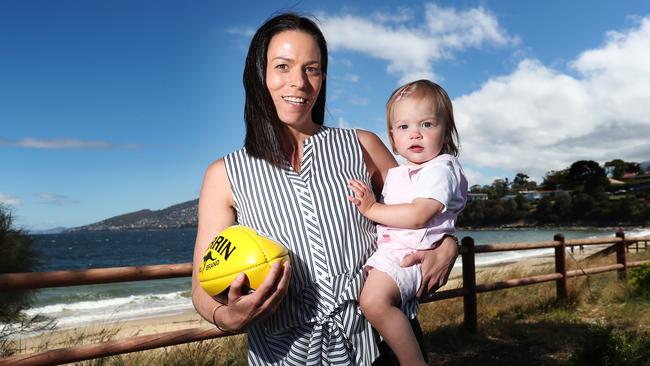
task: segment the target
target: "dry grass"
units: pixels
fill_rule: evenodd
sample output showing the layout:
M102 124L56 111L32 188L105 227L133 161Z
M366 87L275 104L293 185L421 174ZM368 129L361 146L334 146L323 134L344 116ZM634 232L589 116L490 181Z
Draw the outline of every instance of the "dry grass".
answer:
M650 326L650 298L633 296L629 287L617 280L616 271L601 274L577 277L569 280L569 301L557 302L554 282L483 293L478 295L478 332L472 335L463 330L463 305L460 299L447 300L422 305L419 316L428 346L430 363L437 365L502 365L506 364L545 365L564 365L580 343L594 332L594 325L606 325L622 331L641 332L647 331ZM548 264L530 266L514 265L483 271L477 275L477 284L524 277L554 272L554 265ZM612 255L605 258L590 260L568 260L570 269L589 268L616 263ZM629 253L628 260L649 259L650 254L643 253Z
M221 366L232 366L247 365L247 346L245 334L234 336L197 342L147 351L111 357L101 365L122 366L157 365L197 365L206 366L210 365Z

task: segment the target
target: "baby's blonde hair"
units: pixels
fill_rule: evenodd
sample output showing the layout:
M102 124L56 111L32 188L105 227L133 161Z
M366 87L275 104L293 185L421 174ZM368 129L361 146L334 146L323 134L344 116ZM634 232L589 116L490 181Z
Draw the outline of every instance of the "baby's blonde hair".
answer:
M444 144L441 153L449 154L458 157L460 142L454 119L452 103L446 91L439 85L429 80L421 79L406 84L396 89L389 98L386 105L386 118L389 138L393 152L397 153L392 132L393 113L395 104L401 100L408 98L414 97L422 99L430 99L435 106L434 114L439 121L445 125Z

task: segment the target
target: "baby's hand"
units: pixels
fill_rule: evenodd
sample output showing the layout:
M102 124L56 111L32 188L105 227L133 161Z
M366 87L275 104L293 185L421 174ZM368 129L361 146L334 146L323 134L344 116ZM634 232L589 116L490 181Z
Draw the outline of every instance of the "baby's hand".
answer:
M359 180L349 179L349 183L348 186L351 190L353 192L353 196L347 196L348 200L352 202L359 210L362 214L366 215L368 211L376 202L375 196L372 190L365 184Z

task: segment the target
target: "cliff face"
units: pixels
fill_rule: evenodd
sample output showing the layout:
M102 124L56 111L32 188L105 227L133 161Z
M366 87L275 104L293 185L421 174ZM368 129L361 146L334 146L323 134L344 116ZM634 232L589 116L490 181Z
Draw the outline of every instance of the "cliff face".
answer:
M106 219L99 222L71 229L75 231L123 230L138 229L159 229L189 227L196 227L198 219L198 199L174 205L164 209L154 211L146 209L125 214Z

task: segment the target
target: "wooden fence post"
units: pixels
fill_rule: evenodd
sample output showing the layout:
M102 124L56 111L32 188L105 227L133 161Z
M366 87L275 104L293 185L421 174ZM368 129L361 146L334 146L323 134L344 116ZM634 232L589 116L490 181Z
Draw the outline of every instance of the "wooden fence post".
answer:
M471 237L464 237L461 241L461 245L464 250L462 257L463 286L466 291L465 295L463 296L464 314L464 327L470 332L474 333L477 329L477 300L476 283L475 260L475 252L474 239Z
M626 248L625 235L624 231L621 230L616 232L616 237L622 239L620 243L616 243L616 252L617 264L622 264L623 268L618 270L618 276L619 280L627 280L626 270L627 266L626 257Z
M563 234L556 234L553 239L560 242L560 245L554 248L555 250L555 272L562 274L562 278L556 280L556 293L557 299L563 301L568 299L567 284L566 257L566 251L565 238Z

